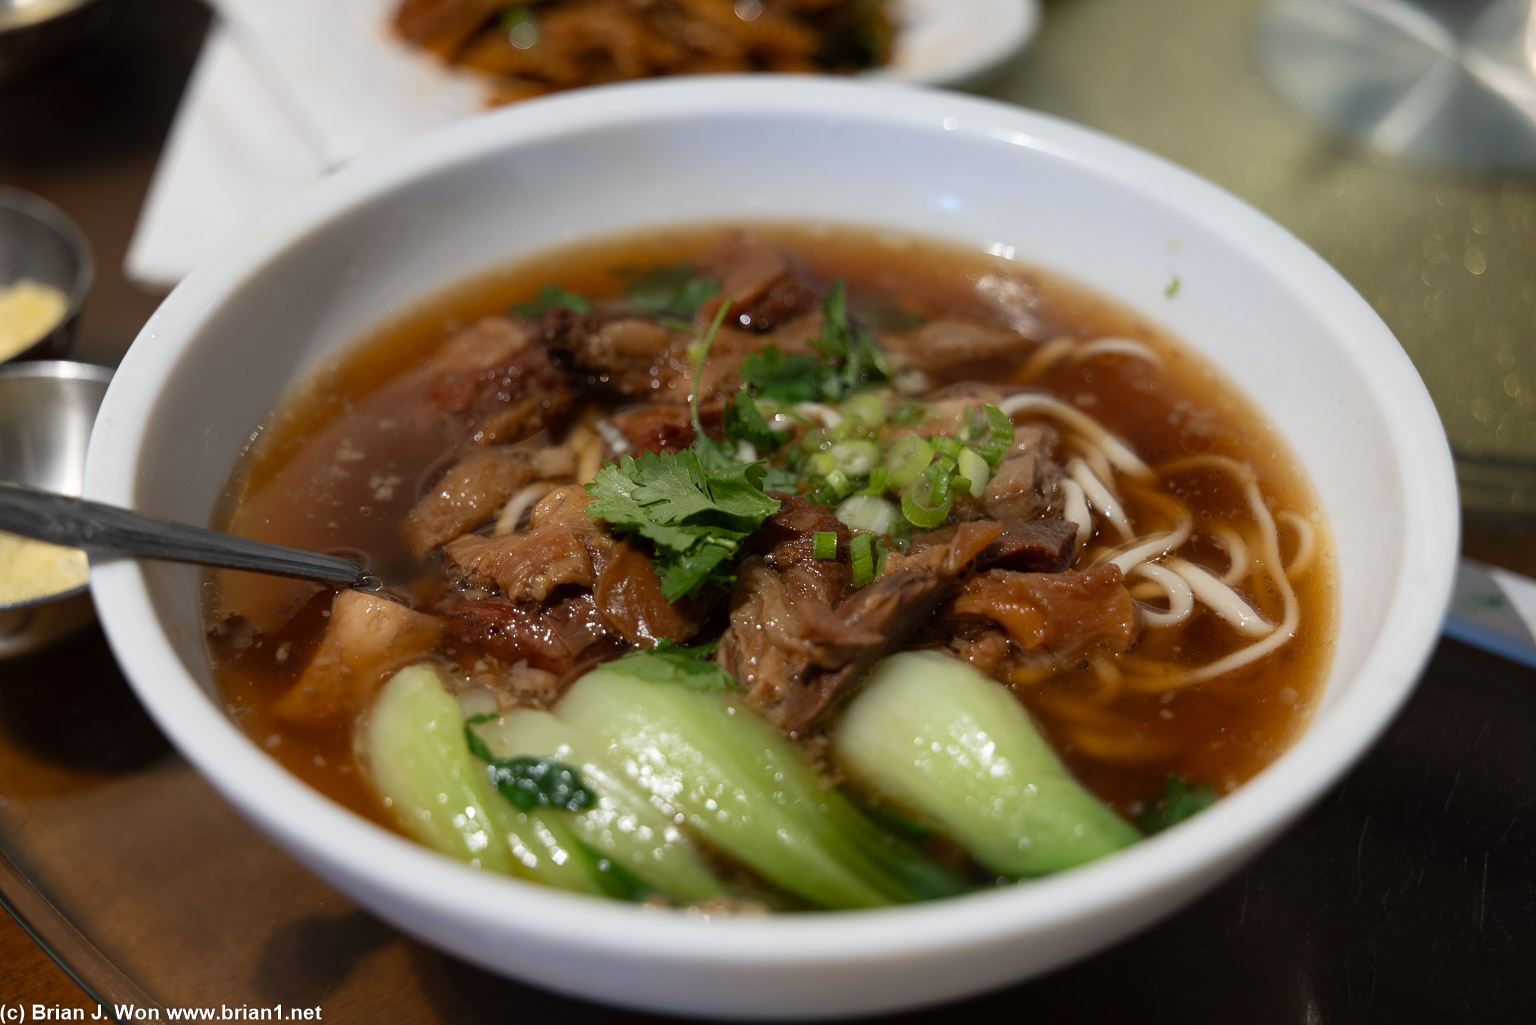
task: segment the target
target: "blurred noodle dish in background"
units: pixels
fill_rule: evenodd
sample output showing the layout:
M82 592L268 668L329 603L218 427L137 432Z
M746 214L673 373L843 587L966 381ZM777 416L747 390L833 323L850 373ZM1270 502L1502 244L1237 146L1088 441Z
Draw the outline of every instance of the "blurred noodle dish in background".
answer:
M492 103L504 103L544 93L586 85L674 74L769 71L794 72L854 72L888 63L893 29L885 0L551 0L513 5L488 0L404 0L395 11L394 26L401 36L449 62L493 77Z

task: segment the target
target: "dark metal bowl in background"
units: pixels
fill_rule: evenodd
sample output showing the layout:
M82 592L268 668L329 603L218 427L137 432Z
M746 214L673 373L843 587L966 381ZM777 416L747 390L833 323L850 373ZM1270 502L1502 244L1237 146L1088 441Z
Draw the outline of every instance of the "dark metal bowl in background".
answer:
M61 290L69 297L65 316L45 337L10 357L11 361L58 358L67 354L78 318L93 279L94 260L86 237L68 216L47 201L21 190L0 186L0 288L24 277ZM0 11L6 2L0 0Z
M89 30L98 12L97 0L0 0L0 85L19 81L39 71L70 50Z
M0 365L0 482L18 484L74 495L80 494L88 439L113 371L94 365L63 361L25 361ZM23 654L58 640L91 620L94 614L88 587L84 584L71 590L19 603L0 604L0 660Z

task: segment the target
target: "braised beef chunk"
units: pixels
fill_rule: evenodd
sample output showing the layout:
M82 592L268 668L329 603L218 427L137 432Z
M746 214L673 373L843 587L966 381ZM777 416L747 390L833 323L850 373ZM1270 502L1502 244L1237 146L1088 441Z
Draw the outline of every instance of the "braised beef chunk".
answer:
M978 568L1000 568L1030 572L1049 573L1063 571L1070 565L1074 555L1076 532L1074 525L1062 519L1003 520L999 533L975 561Z
M704 308L704 315L713 317L721 301L731 301L731 322L756 332L766 332L801 317L818 312L826 288L801 269L795 266L783 251L764 242L752 232L734 232L704 261L706 270L721 281L720 292Z
M1055 459L1058 436L1051 428L1040 425L1016 428L1014 445L1005 453L994 471L981 498L981 506L987 515L1002 520L1027 520L1035 518L1049 509L1056 486L1063 474Z
M342 590L336 593L323 638L295 684L274 704L274 711L284 719L317 727L329 725L358 713L389 673L429 653L444 636L446 624L440 618L413 610L386 597L355 590Z
M1110 562L1085 570L1054 573L1026 573L993 569L962 582L947 612L988 618L1004 628L1013 644L1024 650L1046 654L1059 664L1071 665L1095 647L1114 653L1127 651L1135 637L1136 619L1134 603L1123 585L1119 568Z
M618 652L622 646L597 607L595 597L589 592L578 592L545 606L522 604L498 598L448 602L442 610L448 622L448 631L455 641L474 650L482 650L506 662L524 661L561 679L570 679L577 670Z
M792 499L761 531L769 554L750 557L743 564L732 594L731 623L721 640L716 660L745 687L747 701L788 733L798 736L811 728L829 707L861 680L875 661L902 646L947 595L954 579L965 571L1000 531L997 524L966 523L911 556L889 556L885 573L867 586L849 592L843 560L817 560L811 553L812 534L835 525L841 530L839 552L846 552L846 527L802 499ZM841 567L835 577L827 564Z
M673 331L647 318L579 314L565 307L557 307L544 314L538 324L541 340L551 348L567 354L576 368L583 372L583 383L589 387L606 386L628 397L651 397L659 393L671 397L685 383L689 367L685 348L692 337L692 331Z
M615 554L616 542L584 513L589 499L580 485L566 485L552 490L532 509L526 531L493 536L463 535L444 547L444 569L449 575L472 587L495 590L519 602L543 602L554 588L570 585L592 587Z
M598 578L590 555L580 536L567 526L555 524L523 533L497 536L463 535L444 547L444 570L472 586L497 590L519 602L543 602L554 588L567 585L594 586Z
M929 320L912 331L888 333L882 340L893 361L904 368L920 370L939 381L987 380L1003 366L1018 367L1036 345L1036 341L1004 325L948 318Z
M417 503L403 527L406 539L414 554L420 557L446 542L490 520L515 492L535 479L538 471L528 454L505 446L487 446L466 452Z
M718 591L708 590L695 599L682 598L670 603L662 594L660 582L650 557L625 543L620 543L614 558L602 572L596 584L595 595L600 610L614 631L635 646L650 647L659 641L685 642L693 638L718 603Z
M643 452L679 452L693 444L695 435L688 406L680 403L659 403L650 405L638 406L612 415L608 418L626 439L634 455Z
M567 378L527 327L503 317L487 317L450 341L427 365L427 399L438 412L448 418L456 437L479 444L518 440L561 421L575 398Z

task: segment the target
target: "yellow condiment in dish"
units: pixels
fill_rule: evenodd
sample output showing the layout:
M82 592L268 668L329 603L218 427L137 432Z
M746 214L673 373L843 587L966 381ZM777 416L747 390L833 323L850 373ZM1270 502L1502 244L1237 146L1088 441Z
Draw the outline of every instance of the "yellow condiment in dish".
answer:
M0 532L0 605L27 601L69 591L85 583L88 577L88 561L84 551Z
M0 360L8 359L42 339L65 318L68 311L68 297L62 290L23 277L0 289Z

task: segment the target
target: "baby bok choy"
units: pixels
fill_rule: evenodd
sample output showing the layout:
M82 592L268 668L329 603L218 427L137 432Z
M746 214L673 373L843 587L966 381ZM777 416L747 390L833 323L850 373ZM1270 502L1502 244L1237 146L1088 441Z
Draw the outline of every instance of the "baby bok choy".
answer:
M869 786L879 797L939 827L989 870L1016 877L1037 877L1090 861L1134 842L1141 834L1074 780L1031 721L1027 711L1009 691L966 663L931 650L892 655L878 663L831 735L834 757L851 777Z
M488 870L504 872L560 888L595 894L622 894L626 888L576 835L565 818L572 808L591 803L593 797L560 765L530 759L515 763L492 763L474 753L459 706L430 664L419 664L399 670L383 686L359 738L363 761L373 786L402 829L412 837L444 853ZM522 795L515 803L507 794Z
M964 882L897 837L882 830L820 776L770 724L734 702L732 679L712 663L678 652L636 652L589 672L572 687L555 709L558 718L597 740L626 775L715 849L750 867L768 882L812 904L830 908L877 906L948 895L964 890Z
M642 886L679 903L700 902L720 894L723 888L696 842L666 813L657 806L646 791L629 780L598 743L551 712L526 708L470 726L498 759L533 756L574 767L596 800L573 814L570 825L587 846L642 882Z

